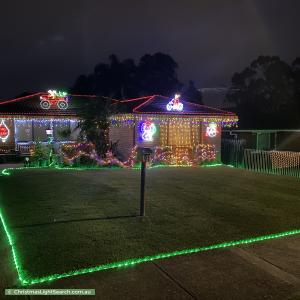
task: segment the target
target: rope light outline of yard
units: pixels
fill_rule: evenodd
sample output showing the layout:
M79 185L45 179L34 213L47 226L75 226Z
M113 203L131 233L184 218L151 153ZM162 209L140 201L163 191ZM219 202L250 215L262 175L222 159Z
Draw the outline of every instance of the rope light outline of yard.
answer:
M22 167L10 168L6 168L1 171L1 175L4 176L10 176L11 174L10 170L11 171L39 169L47 169L58 170L75 171L94 170L98 170L119 169L124 169L120 167L68 167L59 167L55 166L57 167ZM156 166L146 167L149 168L162 168L187 167L191 167L193 166L185 165L154 165ZM200 166L203 167L215 167L224 166L233 168L235 167L231 165L227 165L220 163L214 163L216 164L211 164ZM140 167L133 167L130 169L140 169Z
M300 234L300 229L296 229L288 231L266 235L244 239L225 242L201 247L185 249L171 252L161 253L154 255L137 258L133 258L129 259L87 268L83 268L59 274L54 274L42 277L32 278L25 276L18 256L18 252L15 247L14 243L14 239L6 223L2 210L0 209L0 220L11 249L11 253L18 276L18 278L22 286L27 286L40 283L48 282L64 278L80 275L91 273L104 270L121 268L161 259L201 252L212 250L232 247L240 245L251 244L257 242L290 236ZM6 171L9 170L32 169L33 168L10 168L2 170L2 175L7 176L12 175ZM78 170L86 170L81 168ZM73 170L75 168L68 168Z

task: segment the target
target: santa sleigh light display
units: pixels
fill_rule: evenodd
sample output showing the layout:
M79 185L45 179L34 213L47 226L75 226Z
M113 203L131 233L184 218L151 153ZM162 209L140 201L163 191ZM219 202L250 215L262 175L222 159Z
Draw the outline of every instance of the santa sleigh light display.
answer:
M49 90L47 94L40 96L40 101L41 99L40 106L44 109L50 109L51 106L56 106L60 109L67 109L68 107L68 97L66 92L64 92L53 90Z

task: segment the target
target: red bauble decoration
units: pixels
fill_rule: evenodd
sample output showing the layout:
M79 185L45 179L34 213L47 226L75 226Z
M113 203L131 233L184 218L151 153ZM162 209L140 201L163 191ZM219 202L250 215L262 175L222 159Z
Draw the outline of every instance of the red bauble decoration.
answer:
M1 138L2 142L5 142L7 139L9 135L9 130L5 123L4 124L4 120L2 120L0 124L0 140Z

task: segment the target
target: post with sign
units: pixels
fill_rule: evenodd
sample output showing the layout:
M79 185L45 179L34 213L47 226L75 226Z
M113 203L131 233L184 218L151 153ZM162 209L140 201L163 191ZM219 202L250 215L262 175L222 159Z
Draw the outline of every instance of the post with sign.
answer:
M140 216L145 216L145 188L146 170L146 165L150 158L150 153L151 155L152 151L150 148L138 148L138 157L140 158L141 162L141 177L140 196Z

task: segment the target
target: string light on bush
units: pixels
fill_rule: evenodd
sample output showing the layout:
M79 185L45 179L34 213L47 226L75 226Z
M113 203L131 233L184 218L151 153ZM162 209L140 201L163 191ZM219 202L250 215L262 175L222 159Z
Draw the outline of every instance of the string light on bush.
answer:
M134 166L137 162L137 148L139 148L135 145L132 149L128 159L124 162L124 165L128 167L134 167Z
M200 144L196 146L195 151L195 161L197 164L201 164L209 162L212 162L216 160L216 146L213 144Z
M72 144L68 144L62 145L60 150L63 157L64 164L72 166L76 160L85 157L89 159L89 163L93 164L99 167L110 167L115 166L122 167L122 168L127 166L113 155L112 151L108 150L106 153L104 158L100 157L97 153L94 144L90 143L76 143Z

